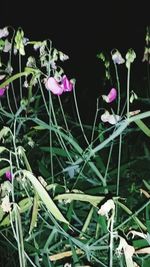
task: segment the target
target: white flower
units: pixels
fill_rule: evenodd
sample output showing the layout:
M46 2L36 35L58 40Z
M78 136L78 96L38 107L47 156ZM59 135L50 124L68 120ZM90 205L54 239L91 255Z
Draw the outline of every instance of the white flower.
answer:
M104 216L108 217L108 212L109 214L110 210L114 210L115 209L115 205L113 200L111 199L110 199L106 201L101 207L98 212L98 214L102 215L102 216L106 215Z
M59 52L59 56L61 61L64 61L69 59L69 56L65 54L60 51Z
M111 114L106 110L104 114L101 115L101 119L103 122L107 122L113 125L117 123L117 122L121 120L121 116L115 114Z
M71 264L67 263L65 263L64 267L72 267Z
M123 64L125 61L118 50L116 49L115 49L111 52L112 56L112 59L115 64Z
M11 210L11 203L9 201L9 197L7 194L2 200L1 208L2 208L4 212L10 212Z
M8 28L6 27L2 28L4 29L0 29L0 38L7 37L9 34Z
M133 63L136 57L136 54L133 49L129 49L126 55L126 67L129 68L131 63Z
M10 42L6 39L5 41L5 45L3 49L3 52L9 52L10 51L12 46Z

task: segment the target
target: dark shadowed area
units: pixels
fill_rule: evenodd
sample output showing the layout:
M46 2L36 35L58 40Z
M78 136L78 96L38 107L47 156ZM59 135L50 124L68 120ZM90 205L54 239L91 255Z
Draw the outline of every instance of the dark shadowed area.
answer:
M102 65L95 55L101 51L105 51L109 55L111 50L115 48L119 49L124 56L128 48L133 48L137 54L137 59L141 60L143 55L145 39L146 26L150 25L149 9L146 1L132 3L135 1L127 1L123 4L119 1L97 1L85 3L74 1L48 1L36 2L29 1L21 2L15 1L11 2L2 3L0 22L0 28L7 25L11 25L16 28L20 26L23 28L26 37L37 40L43 40L48 38L52 40L54 46L68 55L70 59L63 64L69 78L76 78L76 90L84 119L92 117L95 111L96 99L104 90L102 81L104 74ZM141 67L137 67L136 72L141 72Z

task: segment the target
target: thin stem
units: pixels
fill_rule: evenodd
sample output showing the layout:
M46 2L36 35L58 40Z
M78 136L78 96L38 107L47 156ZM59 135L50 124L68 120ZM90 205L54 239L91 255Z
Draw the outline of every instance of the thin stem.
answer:
M120 84L118 72L117 65L118 64L114 63L116 76L117 82L118 96L118 104L117 111L117 115L119 115L120 111Z
M19 80L20 94L20 99L22 99L22 80L20 76ZM19 72L21 73L22 64L21 59L21 55L19 52Z
M130 64L129 64L127 76L127 119L129 119L129 94L130 90L129 92L130 88Z
M111 158L113 147L114 143L112 141L110 148L108 158L107 164L105 172L105 176L104 177L105 181L106 181L108 170Z
M77 114L78 119L80 126L82 132L85 140L87 144L88 146L89 144L89 142L85 134L81 120L78 107L76 96L75 90L75 86L74 85L73 91L74 101Z
M52 143L52 133L51 128L50 126L49 133L49 147L50 159L51 165L50 163L51 167L51 171L52 183L54 183L54 178L53 163L53 158ZM49 90L49 125L53 124L52 123L51 112L51 101L52 103L51 94Z
M58 98L61 110L63 117L66 129L68 133L70 132L68 126L65 115L62 104L60 96L58 96Z
M121 159L121 155L122 141L122 134L120 134L119 141L119 145L118 160L118 165L117 180L117 185L116 196L120 195L119 194L119 190L120 176L120 169Z
M147 97L150 97L150 67L149 66L150 62L149 64L150 58L149 54L148 56L147 69L147 73L148 87L148 92ZM149 49L150 49L150 48L149 47Z
M96 123L97 118L99 109L98 108L99 103L99 99L98 97L96 107L96 111L93 125L92 129L91 140L91 144L93 141L94 135Z
M18 107L17 102L14 89L13 82L11 84L12 88L11 86L12 90L12 92L15 105L17 111Z
M113 245L114 233L113 229L114 221L114 214L115 216L114 210L112 214L110 221L111 219L110 226L110 236L109 251L109 267L113 267Z
M14 115L14 114L11 107L10 102L8 90L10 89L6 89L6 95L9 109L12 115Z

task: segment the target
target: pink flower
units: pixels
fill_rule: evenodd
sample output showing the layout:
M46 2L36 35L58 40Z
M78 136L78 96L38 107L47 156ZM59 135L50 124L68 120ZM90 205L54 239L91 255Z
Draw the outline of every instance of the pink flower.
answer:
M4 95L6 88L4 87L2 88L0 88L0 97Z
M56 78L50 77L49 77L46 82L45 85L48 91L49 89L53 94L57 95L61 95L63 92L64 91L60 84L54 79Z
M8 171L10 170L6 171L5 175L8 180L11 181L12 179L12 175L10 171Z
M108 103L110 103L114 101L116 99L117 95L117 90L114 88L112 88L109 93L108 95L102 95L103 100L104 100Z
M66 75L64 75L61 82L61 87L62 87L64 92L68 91L72 91L73 87L73 83L69 80L68 79Z
M46 80L45 85L45 87L48 89L46 90L50 90L53 94L57 95L61 95L63 92L72 91L73 87L73 83L69 80L68 79L66 75L65 74L62 78L61 82L59 84L54 77L50 77Z
M0 97L2 97L4 95L5 91L6 90L10 87L7 85L7 86L0 88Z

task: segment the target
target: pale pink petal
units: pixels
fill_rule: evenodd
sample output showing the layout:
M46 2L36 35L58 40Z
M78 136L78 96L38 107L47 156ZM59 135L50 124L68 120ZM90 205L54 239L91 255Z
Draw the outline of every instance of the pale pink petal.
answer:
M104 122L108 122L110 114L107 110L106 110L104 114L101 115L101 120Z
M115 48L112 52L112 59L115 64L123 64L125 61L122 57L120 52L116 49Z
M6 27L2 28L4 29L0 29L0 38L7 37L9 34L8 28Z
M117 123L117 122L121 120L121 116L117 115L113 114L115 115L110 115L108 119L108 122L113 125Z
M53 77L49 77L46 81L45 86L47 89L48 90L50 90L53 94L57 95L61 95L63 93L63 89L59 84Z

